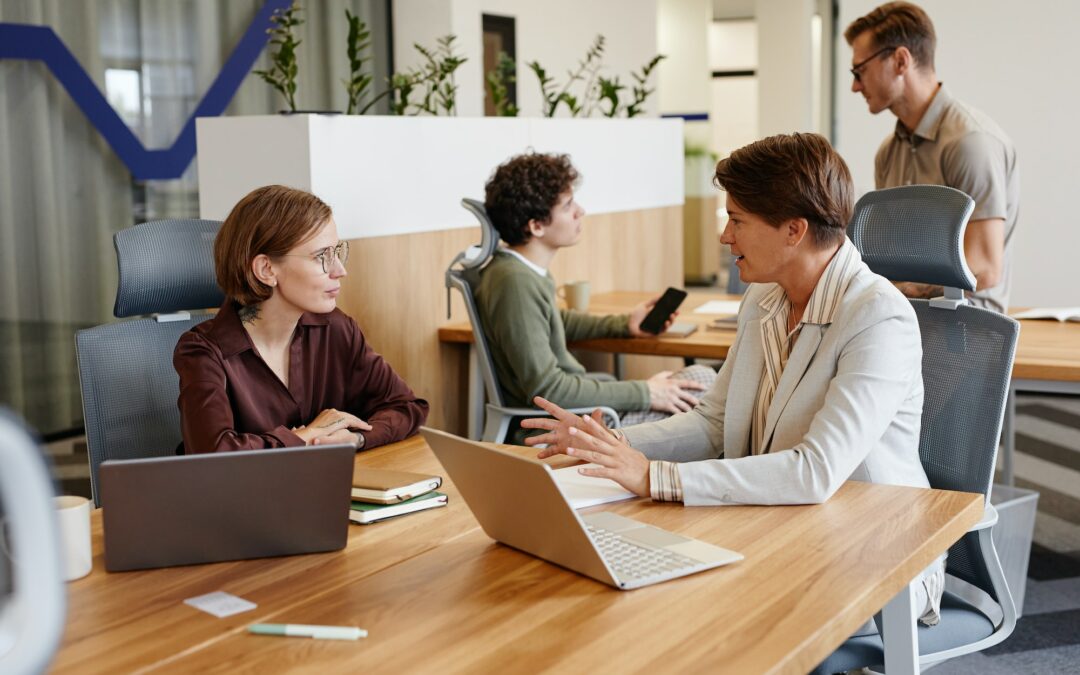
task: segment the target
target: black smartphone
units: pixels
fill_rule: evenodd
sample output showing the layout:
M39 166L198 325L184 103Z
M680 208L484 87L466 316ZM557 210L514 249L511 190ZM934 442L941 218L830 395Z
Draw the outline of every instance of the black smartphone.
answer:
M669 287L640 324L640 330L654 334L659 334L663 329L664 325L672 313L677 310L688 294L685 290Z

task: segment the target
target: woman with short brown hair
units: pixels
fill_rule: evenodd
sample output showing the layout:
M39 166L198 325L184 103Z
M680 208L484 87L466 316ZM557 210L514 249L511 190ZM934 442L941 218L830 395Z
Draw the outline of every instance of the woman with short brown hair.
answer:
M183 334L174 352L174 365L180 377L179 407L185 452L198 453L334 443L352 443L368 449L412 435L427 417L428 403L418 398L366 341L355 322L336 307L349 250L347 241L340 241L330 207L311 193L273 184L252 191L231 210L214 241L215 274L227 298L216 316Z
M548 431L525 442L548 445L541 458L561 452L601 466L581 473L613 479L638 495L693 505L824 503L847 480L929 488L918 452L923 399L921 336L913 307L888 280L870 271L844 231L853 209L853 185L845 162L822 136L799 133L765 138L738 150L718 163L714 180L727 194L728 223L719 241L731 247L742 281L751 283L739 311L736 338L713 386L694 410L665 420L609 432L596 417L577 417L541 399L535 402L556 418L524 420L521 426ZM936 623L944 576L941 560L924 571L919 606L925 622Z

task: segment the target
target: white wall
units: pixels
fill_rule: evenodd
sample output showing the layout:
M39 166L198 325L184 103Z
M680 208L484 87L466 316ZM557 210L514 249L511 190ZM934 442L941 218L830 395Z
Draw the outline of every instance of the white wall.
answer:
M711 149L721 156L727 156L733 151L758 139L758 79L756 75L716 78L711 80L710 116L712 123ZM756 21L752 19L712 21L708 33L710 70L725 71L756 70L758 63L758 37Z
M709 100L708 91L709 79L707 30L711 20L711 0L659 0L657 25L658 33L658 50L668 57L658 65L659 84L658 101L660 110L665 113L691 113L706 112Z
M539 152L568 152L583 178L576 197L589 213L598 214L680 205L684 203L683 124L682 119L587 119L408 117L384 116L275 115L201 118L196 123L201 217L222 220L238 200L257 186L278 183L312 191L332 205L341 238L359 238L425 232L475 226L475 219L458 204L463 197L483 198L483 184L498 164L530 147Z
M812 70L813 62L813 48L811 36L811 21L815 8L813 0L757 0L755 17L757 21L758 38L758 131L762 137L783 133L814 130L814 103Z
M1080 244L1080 228L1069 220L1075 216L1070 198L1080 175L1080 137L1074 132L1080 101L1074 55L1076 26L1080 25L1080 3L1049 0L1030 0L1021 5L1011 0L918 0L934 22L938 40L936 63L938 75L958 98L990 115L1010 135L1016 146L1021 174L1021 205L1014 249L1012 305L1080 305L1080 288L1074 271ZM859 192L873 188L873 156L880 142L894 127L895 119L888 111L871 118L861 97L850 92L851 51L841 36L845 26L880 3L869 0L840 0L837 54L836 145L851 167Z
M692 114L709 112L710 71L708 65L708 51L707 30L712 12L711 0L659 0L657 24L658 51L668 57L658 65L657 91L660 114ZM687 121L685 128L687 146L708 147L711 143L711 120Z
M450 33L457 35L458 51L469 59L457 72L459 116L483 116L482 13L509 16L516 18L517 87L518 103L522 116L541 116L543 107L538 81L525 63L536 59L559 83L566 82L568 70L575 68L598 33L606 37L603 74L609 77L617 74L622 82L630 82L630 72L639 69L657 53L657 0L590 0L586 2L571 0L548 0L544 2L525 0L394 0L394 67L399 71L420 63L422 59L413 48L414 41L432 47L437 37ZM655 93L646 103L646 114L655 116L659 107Z

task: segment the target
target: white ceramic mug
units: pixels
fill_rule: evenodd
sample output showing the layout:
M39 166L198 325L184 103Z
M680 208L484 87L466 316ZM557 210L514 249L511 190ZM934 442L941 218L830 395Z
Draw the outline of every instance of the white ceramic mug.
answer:
M90 528L90 502L86 498L77 496L59 496L54 498L54 504L57 510L63 565L64 579L69 581L81 578L89 574L92 568L92 558Z
M573 310L584 312L588 310L590 290L590 285L588 281L575 281L564 284L559 290L559 297L566 301L568 307Z

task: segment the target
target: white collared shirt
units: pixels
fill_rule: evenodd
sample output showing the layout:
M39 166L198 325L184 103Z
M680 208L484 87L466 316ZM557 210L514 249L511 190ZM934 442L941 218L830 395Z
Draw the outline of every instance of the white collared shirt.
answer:
M522 262L540 276L545 278L548 274L548 270L531 261L519 253L509 248L503 248L501 250L513 256Z

